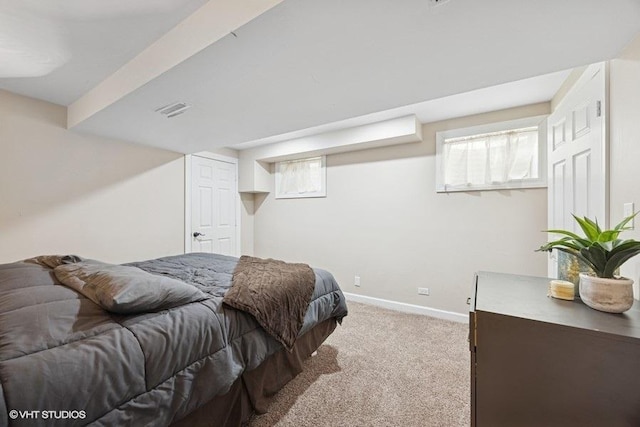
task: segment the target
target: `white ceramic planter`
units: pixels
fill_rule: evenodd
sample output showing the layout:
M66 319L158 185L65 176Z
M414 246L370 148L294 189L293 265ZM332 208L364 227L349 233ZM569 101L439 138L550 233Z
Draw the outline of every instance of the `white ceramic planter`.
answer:
M626 278L610 279L606 278L602 278L581 273L580 276L579 288L580 297L585 304L597 310L612 313L621 313L630 309L633 304L633 280Z

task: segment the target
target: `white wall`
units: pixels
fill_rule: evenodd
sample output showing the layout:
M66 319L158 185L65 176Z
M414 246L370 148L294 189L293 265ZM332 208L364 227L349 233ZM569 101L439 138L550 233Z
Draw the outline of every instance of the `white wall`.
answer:
M611 226L616 225L623 217L623 203L635 202L635 210L640 212L640 35L624 51L618 58L611 61L610 66L610 210ZM636 297L640 294L637 287L640 282L640 256L625 263L620 272L635 281ZM640 218L635 219L635 230L624 233L622 237L640 239Z
M184 162L181 154L66 131L66 113L64 107L0 91L0 264L42 254L61 254L72 253L111 262L125 262L181 253L184 249Z
M254 194L240 193L241 203L241 253L247 255L254 255L254 225L255 201Z
M540 231L546 228L546 189L540 189L439 194L435 193L435 132L444 130L549 113L549 102L525 107L423 125L424 142L327 156L327 197L315 199L274 199L273 194L254 196L254 251L256 256L304 262L332 271L345 291L380 298L462 313L467 310L466 299L470 294L473 274L477 269L533 275L546 275L546 255L533 251L546 241L546 235ZM431 296L417 296L417 287L430 287ZM361 277L361 288L354 287L354 274Z

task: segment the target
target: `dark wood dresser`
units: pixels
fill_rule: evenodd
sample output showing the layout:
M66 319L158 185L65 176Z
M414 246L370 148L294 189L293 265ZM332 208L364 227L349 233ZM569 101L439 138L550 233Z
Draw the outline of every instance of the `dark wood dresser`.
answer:
M640 426L640 308L637 301L628 312L621 314L608 314L591 309L579 300L567 301L546 297L549 278L544 278L481 272L475 276L470 311L471 390L471 425L479 427L508 427L529 426L533 427L570 426Z

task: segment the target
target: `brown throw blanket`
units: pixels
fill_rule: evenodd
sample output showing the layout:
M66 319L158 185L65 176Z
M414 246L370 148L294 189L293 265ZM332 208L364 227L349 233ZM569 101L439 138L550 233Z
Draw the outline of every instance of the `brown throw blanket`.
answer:
M315 287L315 273L308 265L289 263L277 260L242 256L239 261L234 271L231 287L222 301L232 307L250 313L265 330L289 350L291 350L301 328Z

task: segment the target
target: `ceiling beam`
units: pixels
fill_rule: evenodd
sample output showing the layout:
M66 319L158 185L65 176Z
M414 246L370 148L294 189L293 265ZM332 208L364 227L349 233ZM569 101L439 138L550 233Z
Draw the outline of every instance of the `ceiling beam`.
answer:
M67 112L67 127L71 128L105 108L229 34L248 22L282 2L282 0L209 0L207 3L135 57L113 74L108 77L69 106Z

